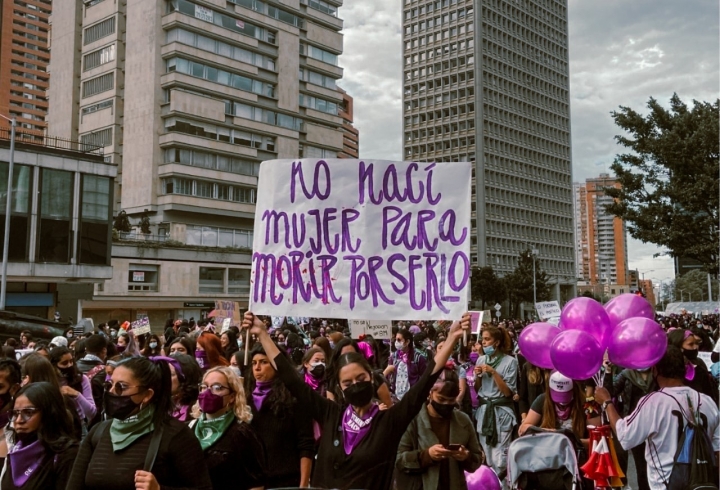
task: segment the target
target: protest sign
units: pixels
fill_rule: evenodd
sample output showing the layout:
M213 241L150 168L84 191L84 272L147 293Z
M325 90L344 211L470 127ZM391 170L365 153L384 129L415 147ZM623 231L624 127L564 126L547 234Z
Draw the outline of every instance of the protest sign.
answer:
M466 309L469 280L471 163L426 163L324 159L266 161L261 165L257 195L251 279L250 305L254 313L293 316L326 317L329 309L338 317L369 320L422 320L459 319Z
M711 367L713 363L711 359L711 356L712 352L698 352L698 358L704 361L707 367L709 368Z
M221 331L221 333L228 331L231 325L232 318L224 318L222 322Z
M555 317L560 317L561 313L561 309L558 301L548 301L544 302L539 302L535 304L538 317L542 320Z
M472 333L480 335L480 330L483 323L491 323L492 319L490 310L485 310L483 311L469 311L471 319L471 331Z
M131 323L131 329L136 337L147 334L151 334L151 328L148 317L146 316L142 318Z
M392 325L391 321L365 320L350 320L348 321L351 333L351 338L356 339L360 338L361 335L371 335L375 340L388 339L392 338Z
M215 300L215 325L222 324L227 317L231 320L231 325L239 326L242 322L240 311L240 304L237 302Z

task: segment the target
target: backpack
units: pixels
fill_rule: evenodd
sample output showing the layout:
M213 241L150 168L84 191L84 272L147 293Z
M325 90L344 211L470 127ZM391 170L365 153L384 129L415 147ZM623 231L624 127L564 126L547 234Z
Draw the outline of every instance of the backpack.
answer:
M667 481L663 478L668 490L718 490L718 477L717 464L710 439L701 420L698 424L699 410L701 404L699 392L696 412L698 415L694 414L690 402L690 416L688 417L681 404L671 395L661 391L659 392L671 397L679 405L682 418L686 420L682 429L682 419L680 420L682 432L679 439L671 474Z
M104 364L100 364L93 367L88 371L84 374L88 379L90 381L100 372L105 370L105 366Z

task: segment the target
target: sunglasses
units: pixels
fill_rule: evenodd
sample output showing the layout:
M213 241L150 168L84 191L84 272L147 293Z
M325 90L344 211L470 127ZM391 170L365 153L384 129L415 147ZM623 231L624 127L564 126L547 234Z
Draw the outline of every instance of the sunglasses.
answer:
M128 385L122 382L113 383L110 381L106 381L104 384L105 391L118 395L122 395L126 391L131 388L143 388L143 386L137 385ZM138 394L138 392L134 394Z
M30 407L24 408L11 411L12 419L10 420L16 420L18 415L24 423L31 419L34 415L40 411L40 408Z

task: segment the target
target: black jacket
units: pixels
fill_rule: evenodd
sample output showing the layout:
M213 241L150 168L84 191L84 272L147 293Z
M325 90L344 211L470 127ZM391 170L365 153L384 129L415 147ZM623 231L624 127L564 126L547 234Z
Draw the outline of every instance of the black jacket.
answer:
M303 405L296 402L291 409L276 416L266 402L258 412L252 400L252 395L248 393L248 402L253 414L253 418L250 424L261 441L268 459L266 487L271 488L287 486L297 487L300 483L300 458L307 458L313 459L315 455L315 443L313 435L312 419ZM297 372L293 370L294 376L299 380Z
M266 478L266 460L262 445L255 432L248 423L233 423L215 444L204 451L205 458L214 490L234 489L239 490L265 486Z
M312 486L322 488L386 490L391 487L396 455L400 441L408 426L423 406L434 383L440 375L440 371L432 375L435 364L433 359L427 360L427 367L416 383L404 396L401 401L388 410L378 412L372 423L370 431L349 456L345 454L341 429L344 407L317 394L298 376L296 371L284 356L280 355L275 358L279 376L298 401L321 426L322 432L317 460L312 479Z

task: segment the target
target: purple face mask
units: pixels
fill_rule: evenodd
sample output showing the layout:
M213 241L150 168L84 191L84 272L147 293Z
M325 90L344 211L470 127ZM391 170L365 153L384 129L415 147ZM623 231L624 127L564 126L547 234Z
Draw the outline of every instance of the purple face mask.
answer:
M571 409L571 403L566 404L562 404L554 403L555 410L556 416L559 420L565 421L570 417Z
M198 403L200 408L204 413L209 414L213 414L225 407L224 403L223 396L217 395L212 393L210 389L209 389L199 394L198 399Z
M472 364L476 364L479 357L479 354L476 352L471 352L469 355L469 359Z

